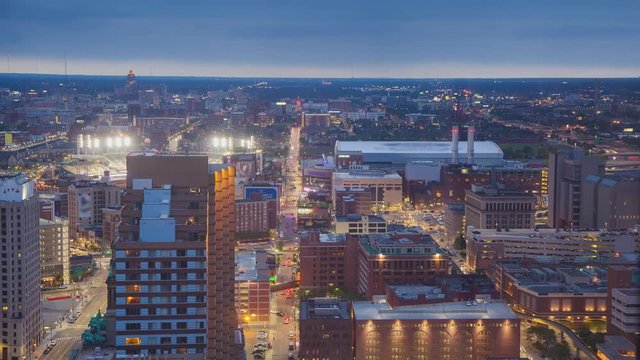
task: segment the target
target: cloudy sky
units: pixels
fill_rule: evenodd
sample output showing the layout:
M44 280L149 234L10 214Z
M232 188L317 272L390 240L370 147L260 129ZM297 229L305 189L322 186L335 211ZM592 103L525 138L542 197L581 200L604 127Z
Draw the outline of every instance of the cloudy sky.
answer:
M64 73L64 57L67 52L68 74L124 74L131 68L140 75L171 75L301 77L598 77L640 76L640 0L460 0L456 1L408 0L224 0L195 1L191 0L65 1L0 0L0 72Z

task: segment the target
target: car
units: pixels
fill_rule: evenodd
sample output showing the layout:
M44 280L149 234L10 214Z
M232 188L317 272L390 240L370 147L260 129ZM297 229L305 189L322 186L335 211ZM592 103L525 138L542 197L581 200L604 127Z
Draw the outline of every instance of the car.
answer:
M295 335L293 330L290 330L289 333L289 339L291 340L293 339Z
M293 353L289 353L288 356L288 360L294 360L295 358Z
M281 311L279 311L278 310L277 315L281 317L285 317L286 315L287 314Z
M285 295L286 293L284 290L280 292L280 295Z
M44 354L48 354L53 348L51 346L47 346L44 351Z
M49 346L53 347L57 344L56 340L51 340L48 345Z
M265 359L264 355L260 354L253 354L253 359L256 360L263 360Z
M68 319L68 323L75 323L76 319L75 317L72 317Z
M270 310L270 313L272 314L276 314L279 312L276 310Z
M293 351L295 346L294 342L290 341L289 344L289 351Z
M288 324L290 323L290 319L288 316L284 318L283 321L284 324Z

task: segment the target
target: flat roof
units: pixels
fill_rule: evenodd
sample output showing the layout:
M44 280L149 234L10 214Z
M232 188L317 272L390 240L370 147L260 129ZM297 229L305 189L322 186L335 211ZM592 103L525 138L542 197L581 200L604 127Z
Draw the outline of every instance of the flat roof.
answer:
M250 280L267 281L269 280L269 274L267 270L256 270L256 256L255 252L236 252L235 260L236 262L236 272L235 277L236 281L246 281Z
M377 320L453 320L510 319L518 319L518 317L503 301L494 301L467 306L465 302L452 302L404 306L391 307L387 302L377 303L369 301L360 301L352 303L354 317L356 321Z
M337 141L335 146L336 152L352 152L388 154L410 153L417 154L445 154L450 157L452 141ZM475 156L482 155L494 154L502 157L503 151L494 141L474 141L474 152ZM458 146L458 150L461 157L466 156L467 148L467 141L459 141Z
M356 179L363 178L380 178L391 179L402 180L402 178L399 174L395 172L387 173L388 172L372 171L363 170L361 171L339 172L334 172L333 175L336 178L346 178L344 179L352 178Z

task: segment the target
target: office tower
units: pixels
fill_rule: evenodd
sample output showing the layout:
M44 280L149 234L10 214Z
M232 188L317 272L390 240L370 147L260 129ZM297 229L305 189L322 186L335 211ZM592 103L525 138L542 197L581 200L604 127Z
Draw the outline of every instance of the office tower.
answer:
M235 225L233 168L209 166L207 156L164 155L151 152L131 153L127 158L127 184L124 196L118 240L113 244L113 276L109 281L110 296L108 313L113 320L114 341L117 356L141 354L159 356L180 355L188 359L237 359L239 348L236 344L237 319L234 307L234 237Z
M0 345L0 359L9 360L30 358L36 347L40 342L42 333L42 322L40 306L40 261L38 200L34 190L34 183L21 174L0 175L0 254L2 275L0 285L2 289L1 310L2 335Z
M605 229L631 229L640 223L640 170L627 170L601 175L588 175L583 187L584 197L583 209L584 215L581 223L583 227Z
M122 190L118 187L110 183L101 181L80 180L69 186L68 193L69 237L77 241L82 228L87 229L101 227L103 219L102 208L117 207L121 205L121 194Z
M589 175L601 175L604 171L605 159L601 156L587 156L581 150L573 149L558 149L551 152L549 156L549 201L548 224L550 228L588 228L592 218L589 213L594 209L589 209L585 206L588 196L593 196L583 192L583 188Z
M466 190L465 203L465 216L466 226L472 226L476 228L487 229L533 229L535 226L535 207L536 199L533 195L511 190L502 189L492 186L480 186L472 185L471 190Z
M134 72L131 70L129 70L125 87L126 96L127 100L133 101L134 100L138 100L138 86Z
M43 286L52 286L67 285L71 283L70 270L70 248L68 232L68 221L54 216L53 220L39 219L40 228L39 232L40 240L40 257L41 279Z

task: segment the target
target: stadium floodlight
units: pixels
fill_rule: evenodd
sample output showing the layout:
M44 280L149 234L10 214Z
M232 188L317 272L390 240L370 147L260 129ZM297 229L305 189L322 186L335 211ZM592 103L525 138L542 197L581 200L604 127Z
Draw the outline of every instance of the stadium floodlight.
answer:
M109 148L113 147L113 139L111 137L107 137L109 138L106 138L106 147Z
M84 139L82 134L78 135L78 146L79 148L83 148L84 146Z
M234 138L230 137L228 139L228 147L231 149L233 149L233 139Z
M226 148L227 146L227 139L223 137L223 138L220 139L220 145L222 148Z
M100 140L99 138L95 138L93 141L94 143L94 147L96 148L100 148Z
M122 139L121 137L117 137L116 139L115 137L115 144L116 148L118 148L122 147Z
M240 143L241 145L241 147L245 147L245 139L241 139Z
M213 147L215 148L219 147L220 140L218 139L220 138L214 137L213 140Z
M124 144L125 147L130 147L131 145L131 138L127 136L126 136L123 138Z

